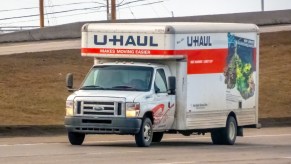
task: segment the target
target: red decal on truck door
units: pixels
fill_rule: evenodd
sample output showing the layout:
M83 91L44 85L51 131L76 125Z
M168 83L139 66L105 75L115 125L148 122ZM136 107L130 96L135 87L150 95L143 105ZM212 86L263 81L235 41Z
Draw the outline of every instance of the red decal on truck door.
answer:
M168 116L167 114L169 110L173 107L174 107L174 104L168 104L168 108L165 112L164 110L165 106L164 104L160 104L156 106L152 109L153 113L154 120L154 124L160 124L161 122L165 122Z

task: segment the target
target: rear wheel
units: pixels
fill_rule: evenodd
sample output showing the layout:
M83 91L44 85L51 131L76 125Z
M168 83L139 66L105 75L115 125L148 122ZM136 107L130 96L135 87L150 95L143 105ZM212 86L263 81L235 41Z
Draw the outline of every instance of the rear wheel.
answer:
M234 144L236 139L237 133L237 124L235 118L233 116L229 116L227 120L226 127L224 128L215 130L211 132L211 136L213 144L217 144L232 145Z
M161 142L162 138L163 138L163 134L165 133L161 132L155 132L154 131L153 136L152 142Z
M151 143L153 138L152 123L150 119L148 118L144 118L140 131L135 135L135 139L137 146L142 147L146 147L150 146Z
M71 144L74 145L82 145L83 142L85 138L85 134L81 133L72 132L68 132L68 138Z
M222 129L217 129L211 132L211 137L213 144L214 144L218 145L223 144L222 137Z

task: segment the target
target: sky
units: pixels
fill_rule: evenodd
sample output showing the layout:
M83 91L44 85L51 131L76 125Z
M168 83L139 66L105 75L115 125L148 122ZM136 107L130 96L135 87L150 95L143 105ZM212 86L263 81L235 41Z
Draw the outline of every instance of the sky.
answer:
M261 11L261 0L116 0L116 4L120 5L117 9L117 19L131 19L150 18L173 17L203 15L208 15L230 13ZM106 8L106 0L44 0L45 8L45 19L45 26L50 26L75 22L88 21L94 21L105 20L107 19ZM39 4L39 0L1 0L0 9L0 27L15 26L39 26L39 16L38 18L39 10L38 8ZM265 11L291 9L291 0L264 0ZM32 8L30 9L20 9L22 8ZM22 18L12 18L14 17L24 17Z

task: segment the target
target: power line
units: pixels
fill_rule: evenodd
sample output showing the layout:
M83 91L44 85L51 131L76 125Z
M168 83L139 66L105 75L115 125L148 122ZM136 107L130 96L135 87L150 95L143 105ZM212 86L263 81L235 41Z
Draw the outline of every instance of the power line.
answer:
M106 7L106 5L102 5L104 6L93 7L87 8L82 8L74 9L66 10L55 12L46 13L45 15L49 15L63 13L75 11L83 10L98 9L104 7ZM30 15L18 16L14 17L0 18L0 20L18 19L20 18L35 17L40 15L38 14L32 14L34 15ZM147 1L145 0L135 0L133 1L127 2L123 4L119 4L118 8L119 7L133 3L144 1ZM156 3L160 3L164 1L158 1L157 2L147 3L146 5L154 4ZM139 5L141 6L145 5L143 4ZM55 4L54 6L56 6Z
M47 3L48 1L48 6L50 6L45 8L47 9L48 7L49 12L54 13L55 11L54 10L54 6L53 8L54 4L53 6L52 0L48 0ZM56 19L55 14L52 14L51 16L51 20L53 24L57 24L57 20ZM49 15L46 16L49 17Z
M47 21L48 26L50 26L49 15L46 15L48 8L46 6L44 9L45 14L44 12L46 18L44 18L48 20Z
M117 6L121 5L125 0L122 0L121 2L116 5Z
M83 10L98 9L103 7L107 7L105 6L99 6L97 7L83 8L73 9L60 11L51 13L47 13L44 15L49 15L63 13L76 11ZM34 14L32 15L19 16L13 17L1 18L0 20L3 20L16 19L22 18L33 17L39 16L39 14Z
M129 9L131 13L134 18L135 20L136 18L132 10L131 11L131 7L128 7L128 9Z
M97 10L99 9L103 7L103 6L101 7L94 7L94 9L91 9L96 11L89 12L85 12L73 14L58 16L55 17L57 18L69 17L79 15L84 15L100 12L106 12L106 8L105 10ZM149 5L156 4L164 2L165 1L155 1L157 2L153 2L140 4L128 6L121 5L123 6L119 7L121 9L125 9L141 6L145 6ZM5 23L1 23L1 25L7 25L17 23L21 23L30 22L39 21L39 19L29 19L31 20L17 21ZM49 15L54 13L46 13L49 14ZM138 0L141 1L146 1L144 0ZM135 19L137 18L134 15Z
M85 12L73 14L68 15L58 16L57 18L67 17L79 15L85 15L99 12L103 12L107 10L97 10L95 11L89 12ZM30 22L39 21L39 19L29 19L31 20L18 21L6 23L0 24L3 25L7 25L11 24L18 23Z
M163 8L173 17L174 17L173 11L171 11L163 4L162 3Z
M157 17L160 17L156 10L155 9L151 4L150 6L152 10L153 10Z
M159 1L147 3L136 5L125 7L121 8L123 9L127 8L132 7L144 6L156 4L164 2L163 0L162 0L160 1Z
M125 2L124 4L120 4L116 7L120 7L126 5L127 5L138 2L146 1L148 0L133 0L135 1Z
M91 4L89 3L100 4L105 5L104 3L96 2L77 2L75 3L60 4L58 5L44 6L45 7L54 7L63 6L67 6L81 4ZM23 10L37 9L40 7L27 7L25 8L18 8L14 9L0 10L0 12L16 11Z

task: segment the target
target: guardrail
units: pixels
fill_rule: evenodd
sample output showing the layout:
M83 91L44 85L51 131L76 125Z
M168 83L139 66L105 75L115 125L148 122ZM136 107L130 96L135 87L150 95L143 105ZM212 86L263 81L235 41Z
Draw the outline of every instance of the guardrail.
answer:
M0 33L6 33L19 31L28 30L39 28L39 26L2 26L4 27L0 27Z

